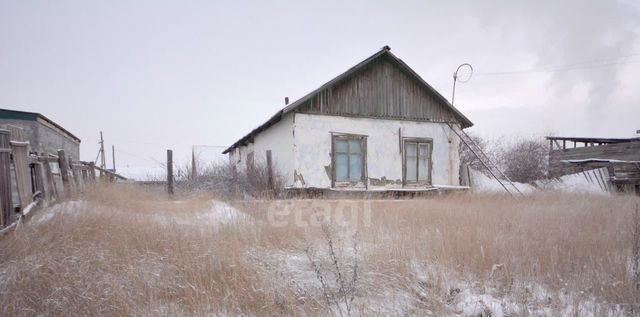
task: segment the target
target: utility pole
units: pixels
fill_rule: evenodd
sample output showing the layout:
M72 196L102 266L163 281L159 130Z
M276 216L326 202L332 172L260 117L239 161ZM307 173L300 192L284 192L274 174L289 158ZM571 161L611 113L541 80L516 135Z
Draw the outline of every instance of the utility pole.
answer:
M100 168L105 169L106 169L105 157L104 144L103 133L104 132L100 131L100 142L99 140L100 148L94 162L96 165L99 158L101 159ZM101 178L104 174L101 169L100 174Z
M104 132L100 131L100 147L101 159L101 163L100 167L104 169L106 169L105 157L104 144L103 133Z
M113 171L115 174L116 170L116 166L115 153L115 145L112 145L112 165Z
M194 146L192 146L192 160L191 164L192 164L191 176L192 180L195 180L197 177L197 170L196 163Z

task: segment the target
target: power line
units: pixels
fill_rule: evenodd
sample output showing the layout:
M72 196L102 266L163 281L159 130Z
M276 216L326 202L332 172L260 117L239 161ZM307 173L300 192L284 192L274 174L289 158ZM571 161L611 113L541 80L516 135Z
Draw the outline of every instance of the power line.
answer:
M165 164L151 156L143 156L135 154L132 153L125 150L119 149L119 152L122 154L128 155L128 156L154 163L155 164Z
M225 148L225 149L229 147L230 146L220 145L191 145L194 147L204 147L221 148Z
M163 147L170 146L189 146L206 147L227 148L229 147L226 145L209 145L195 144L197 145L191 144L181 143L175 142L177 143L171 142L164 143L156 142L143 141L135 140L119 140L119 143L140 144L150 145L165 146Z
M524 70L493 72L477 72L473 75L480 76L499 76L523 74L534 73L548 73L563 72L577 70L582 70L599 68L633 64L640 63L640 60L627 60L630 58L640 56L640 54L629 54L631 55L621 56L615 58L591 60L557 66L549 68L535 68ZM626 60L620 60L622 59L628 59Z

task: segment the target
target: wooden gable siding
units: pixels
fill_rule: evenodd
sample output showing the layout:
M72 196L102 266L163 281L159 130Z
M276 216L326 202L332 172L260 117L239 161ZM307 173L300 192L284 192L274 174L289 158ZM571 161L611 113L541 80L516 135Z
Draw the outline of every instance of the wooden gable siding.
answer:
M354 116L421 121L434 121L439 122L458 121L450 109L439 101L419 83L413 78L409 76L392 62L386 59L379 59L351 76L341 83L321 91L295 111L299 112L349 116Z

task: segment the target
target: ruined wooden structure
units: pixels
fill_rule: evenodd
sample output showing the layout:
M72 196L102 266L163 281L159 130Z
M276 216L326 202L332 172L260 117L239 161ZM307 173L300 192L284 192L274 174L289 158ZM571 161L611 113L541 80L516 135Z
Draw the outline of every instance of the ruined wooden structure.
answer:
M49 202L75 198L82 194L88 186L101 181L106 182L125 178L110 171L96 167L94 163L80 161L68 155L61 149L54 153L34 153L30 147L30 143L26 137L23 128L10 125L0 129L0 232L5 232L16 225L17 221L42 201ZM103 179L96 177L96 169L104 173Z
M609 171L609 181L614 189L619 192L623 192L640 194L640 138L595 138L573 137L546 137L550 143L549 162L549 173L551 177L556 177L604 167Z

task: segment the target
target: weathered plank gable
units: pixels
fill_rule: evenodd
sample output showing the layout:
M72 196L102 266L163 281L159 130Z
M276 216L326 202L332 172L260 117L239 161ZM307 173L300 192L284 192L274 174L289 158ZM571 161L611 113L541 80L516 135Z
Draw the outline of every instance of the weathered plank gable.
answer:
M389 47L385 46L378 52L301 98L282 109L275 114L264 123L237 141L222 153L226 154L238 146L253 142L253 137L281 120L284 115L292 112L389 119L418 121L457 122L464 128L472 127L473 123L460 112L401 60L391 53Z
M457 120L452 111L413 77L409 75L394 62L385 58L379 58L342 81L321 91L297 108L296 112L351 116L356 116L391 119L444 122Z

